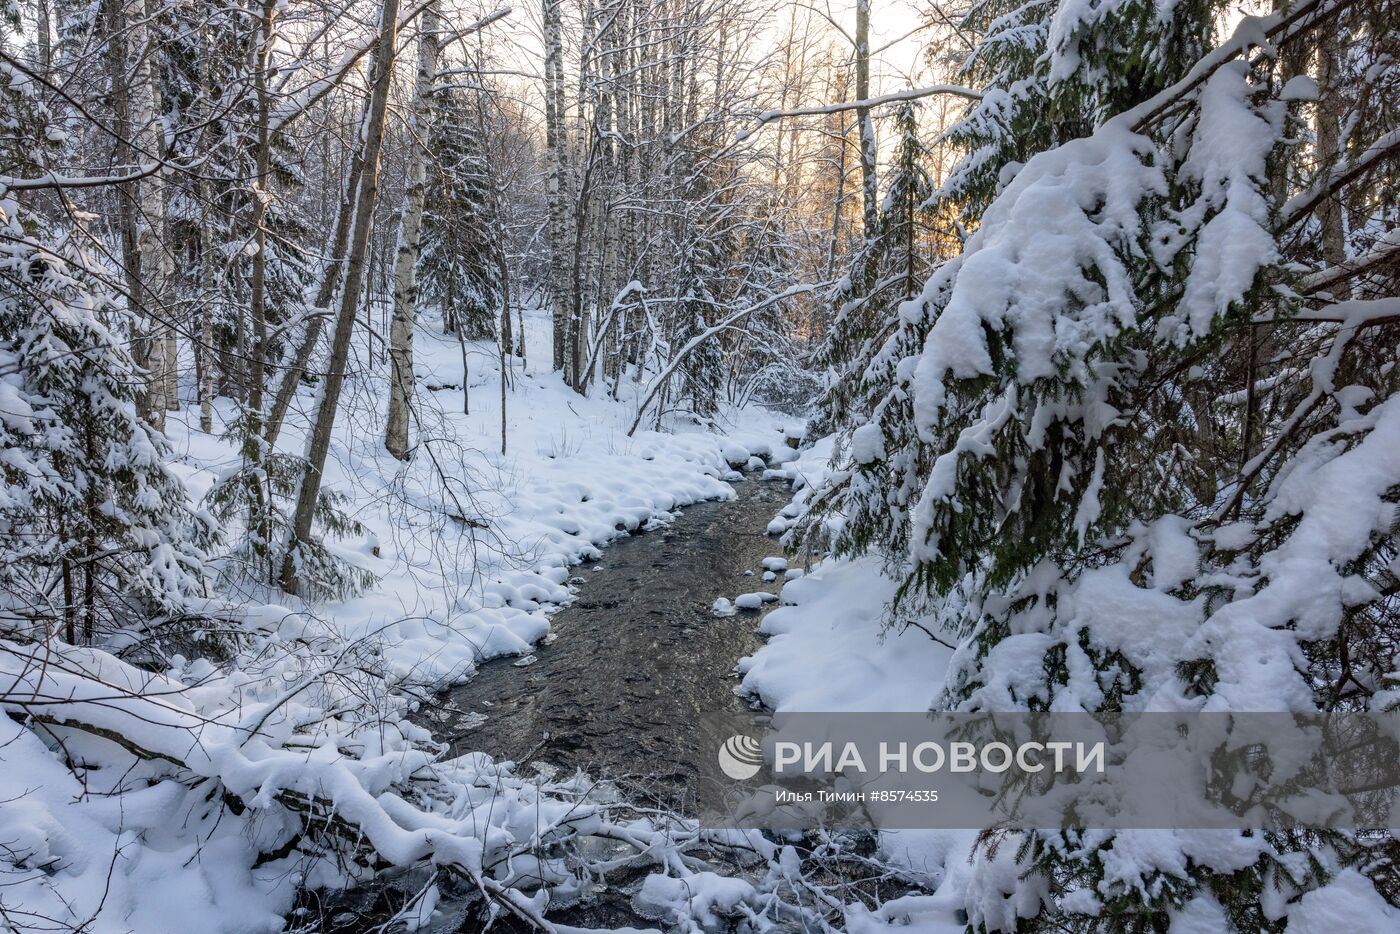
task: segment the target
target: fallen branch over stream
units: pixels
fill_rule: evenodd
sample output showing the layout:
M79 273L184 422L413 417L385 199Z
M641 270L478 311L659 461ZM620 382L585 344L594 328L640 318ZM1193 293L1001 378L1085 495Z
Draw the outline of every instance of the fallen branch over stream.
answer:
M538 931L560 932L546 916L552 902L585 899L609 873L646 874L638 893L658 918L690 931L712 927L716 919L744 917L762 928L795 922L808 930L833 931L846 902L809 879L802 860L846 859L823 840L799 853L754 831L705 830L692 820L622 802L611 789L579 773L563 781L527 780L480 752L449 759L424 731L395 716L402 703L380 695L356 714L346 700L380 683L370 656L343 650L321 657L309 652L283 669L282 687L232 703L212 679L195 686L133 667L103 652L61 644L0 641L0 709L65 757L73 773L99 797L138 780L186 799L181 809L194 814L200 801L211 814L190 829L197 835L228 821L257 848L257 867L277 865L305 877L340 876L345 886L370 884L420 866L455 876L480 895L491 918L503 913ZM623 845L621 851L586 844L590 838ZM744 879L726 875L738 865L751 867Z

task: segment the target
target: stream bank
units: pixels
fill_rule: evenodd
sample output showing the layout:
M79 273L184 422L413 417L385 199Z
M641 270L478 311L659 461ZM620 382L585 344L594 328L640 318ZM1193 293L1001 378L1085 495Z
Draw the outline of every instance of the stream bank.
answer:
M551 636L524 657L501 657L482 664L472 678L421 707L413 718L451 746L449 757L479 750L517 764L518 771L564 777L579 769L616 787L629 800L683 814L693 813L694 781L717 750L701 746L700 718L720 712L764 723L766 711L736 694L738 661L764 644L757 627L767 607L718 617L710 611L716 598L763 591L777 596L782 580L763 582L763 558L781 553L781 545L766 532L770 521L791 496L787 483L750 474L734 482L735 499L702 501L682 508L672 522L614 541L597 560L575 567L574 600L551 618ZM323 903L311 891L303 897L307 916L320 919L301 929L324 934L364 934L398 929L388 920L426 877L414 872L391 883L343 893ZM649 922L635 913L629 891L648 869L619 871L599 897L549 914L560 925L620 929ZM442 879L443 896L429 931L443 934L481 930L480 901L458 882ZM491 930L525 932L515 919L501 917Z
M581 770L619 783L628 791L684 812L701 756L712 757L716 751L698 748L699 718L717 712L750 713L750 704L735 694L735 663L759 648L758 611L717 618L710 611L715 598L757 591L778 592L779 582L762 582L762 559L781 550L765 529L789 496L785 483L747 477L735 483L736 500L702 502L686 507L673 523L619 540L603 551L601 559L576 568L574 601L553 617L551 639L524 658L503 658L484 663L471 680L446 692L440 703L424 711L423 723L452 745L451 755L482 749L497 758L514 760L522 769Z

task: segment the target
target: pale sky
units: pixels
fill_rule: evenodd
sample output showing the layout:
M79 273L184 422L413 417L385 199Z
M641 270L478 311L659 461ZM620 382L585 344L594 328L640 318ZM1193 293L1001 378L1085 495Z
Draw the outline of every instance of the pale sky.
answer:
M871 0L872 49L880 50L872 67L872 93L878 95L914 85L927 78L921 52L929 30L919 30L921 19L916 4L910 0ZM507 60L506 68L517 73L512 77L521 78L530 75L536 87L529 92L532 98L538 95L538 78L542 70L542 52L539 2L512 3L513 10L506 22L491 29L488 42ZM811 0L801 5L832 18L848 33L854 32L854 0ZM497 3L478 0L462 0L462 9L496 7Z

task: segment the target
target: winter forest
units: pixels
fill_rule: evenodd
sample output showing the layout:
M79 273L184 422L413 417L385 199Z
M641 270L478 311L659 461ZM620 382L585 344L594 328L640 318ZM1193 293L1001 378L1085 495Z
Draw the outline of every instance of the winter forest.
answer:
M0 0L0 909L2 934L545 931L1162 934L1400 932L1400 839L1363 824L752 829L707 824L686 789L716 758L695 724L715 710L757 725L787 713L926 714L1376 715L1400 710L1400 7L1390 0L487 0ZM1172 774L1232 815L1276 813L1266 785L1293 761L1277 735L1180 761ZM1259 780L1220 781L1227 758Z

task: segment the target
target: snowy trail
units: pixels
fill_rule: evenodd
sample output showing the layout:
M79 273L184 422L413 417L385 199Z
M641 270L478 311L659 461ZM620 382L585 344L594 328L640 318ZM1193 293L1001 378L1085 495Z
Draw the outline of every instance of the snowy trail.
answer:
M672 525L620 540L605 550L600 561L580 567L577 599L552 620L557 640L535 648L535 663L521 667L519 659L500 659L483 665L473 679L449 692L445 703L425 711L428 727L454 743L454 753L482 749L495 756L612 777L628 776L628 785L643 786L666 803L684 808L698 763L714 751L697 747L697 719L717 711L746 712L750 707L735 694L734 665L761 645L754 612L718 619L709 610L716 596L761 589L776 591L778 585L761 583L761 561L781 549L766 533L768 522L787 497L786 484L747 478L736 484L737 500L703 502L687 507Z

